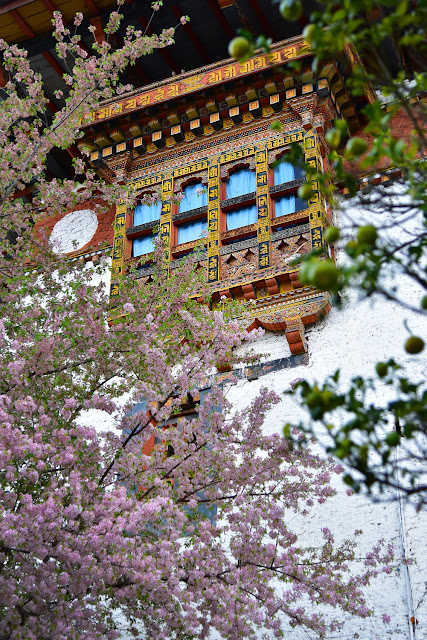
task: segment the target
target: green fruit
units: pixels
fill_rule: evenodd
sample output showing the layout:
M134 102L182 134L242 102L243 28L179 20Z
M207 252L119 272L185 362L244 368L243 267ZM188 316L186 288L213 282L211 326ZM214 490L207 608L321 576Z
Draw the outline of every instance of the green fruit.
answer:
M321 402L324 409L327 410L331 408L332 404L332 400L334 396L334 393L330 391L326 390L325 390L321 392Z
M313 409L317 407L320 403L320 394L313 391L311 392L310 392L305 400L305 404L309 409Z
M356 241L352 240L347 243L347 244L345 248L346 253L352 258L356 257L358 250L358 245Z
M339 270L331 260L326 260L324 261L319 261L314 270L312 277L312 284L318 289L326 291L334 289L338 282Z
M385 440L385 441L388 445L393 447L398 445L400 441L400 435L396 432L395 431L386 435Z
M302 16L303 10L303 6L301 0L282 0L280 7L280 12L282 16L285 20L292 21L298 20Z
M314 24L309 24L304 28L303 32L303 36L305 40L308 44L312 43L314 39L314 34L316 30L316 25Z
M421 305L422 309L427 310L427 295L423 297L421 301Z
M340 233L338 228L334 226L329 226L325 231L324 237L326 242L331 245L335 244L339 239L340 237Z
M386 363L382 362L378 362L376 365L376 369L377 375L381 378L385 377L386 376L388 371L388 367Z
M417 354L421 352L424 348L425 344L422 338L415 336L410 336L406 342L404 346L406 352L410 354Z
M353 137L347 142L346 149L352 156L358 157L365 153L368 147L367 141L362 138L358 137Z
M340 133L344 134L348 134L348 124L346 120L347 119L336 119L334 122L334 127L340 131Z
M308 260L302 264L299 270L299 274L298 276L300 281L304 284L310 285L312 282L314 271L317 265L318 260Z
M311 183L307 182L306 183L300 186L298 190L298 197L304 200L309 200L314 194L314 192Z
M329 145L332 149L336 149L339 147L341 140L341 132L338 130L334 128L335 129L331 129L326 133L325 138Z
M234 58L238 61L243 58L249 53L250 49L250 43L246 38L239 36L230 41L228 48L230 56Z
M376 241L378 237L378 233L376 227L370 225L360 226L357 233L357 240L359 244L363 244L371 246L375 245Z

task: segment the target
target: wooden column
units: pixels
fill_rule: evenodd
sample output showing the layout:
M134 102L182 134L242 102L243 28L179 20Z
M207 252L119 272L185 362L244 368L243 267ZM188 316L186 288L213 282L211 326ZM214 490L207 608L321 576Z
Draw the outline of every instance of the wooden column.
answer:
M311 245L311 250L324 249L324 234L326 211L324 199L319 190L319 185L317 179L312 183L314 193L308 202L310 227ZM320 172L322 171L322 161L319 144L319 139L315 129L311 129L305 135L304 144L305 162Z
M167 260L170 261L171 236L172 214L172 203L169 201L173 194L173 178L171 174L165 176L162 182L162 201L161 208L160 231L160 238L167 254Z
M220 165L215 161L208 169L208 226L209 230L208 247L208 255L207 278L209 283L219 281L220 259L219 236L220 195Z
M260 269L265 269L271 267L271 229L268 208L269 195L268 180L267 150L263 149L256 152L256 193L257 217L258 262Z
M295 317L291 318L286 318L286 328L285 332L286 336L292 355L300 354L306 352L305 329L302 321L300 317Z
M114 237L112 257L111 282L110 289L110 304L109 302L110 311L116 310L118 302L120 286L120 280L123 274L124 266L125 231L126 225L126 217L127 207L125 202L121 201L116 207L116 213L114 225Z

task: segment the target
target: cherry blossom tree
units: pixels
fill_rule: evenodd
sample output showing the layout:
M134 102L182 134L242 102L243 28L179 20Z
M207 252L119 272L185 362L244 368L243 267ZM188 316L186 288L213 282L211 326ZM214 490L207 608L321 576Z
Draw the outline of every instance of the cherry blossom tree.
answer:
M263 425L267 412L279 397L264 389L251 405L239 411L230 406L215 375L215 364L231 358L232 349L250 337L245 328L244 312L234 308L213 312L194 300L203 293L203 282L188 262L169 274L160 244L155 251L153 283L142 288L131 273L122 281L119 307L111 319L102 279L105 263L91 269L54 252L47 239L34 234L33 223L47 216L63 213L94 193L110 202L128 194L103 184L78 160L79 190L73 181L48 181L45 176L45 156L54 146L67 147L77 138L80 117L102 99L124 90L118 76L128 63L173 40L173 29L149 38L138 31L129 31L122 48L113 52L107 42L93 45L94 55L87 55L77 35L68 33L59 14L54 15L58 53L70 68L64 105L51 122L46 121L42 79L32 71L25 52L0 40L4 65L9 77L0 113L1 238L0 267L0 637L13 640L113 639L125 632L144 638L206 638L214 628L226 639L253 638L260 630L280 639L290 625L307 627L322 635L339 627L342 612L364 617L371 615L362 590L379 571L390 571L391 549L379 541L365 557L359 557L354 534L338 545L328 529L321 530L316 546L303 546L290 519L309 517L312 506L332 496L331 475L342 471L334 463L298 449L280 435L264 436ZM19 189L36 182L39 194L32 204L13 197ZM106 33L116 30L121 16L113 12Z

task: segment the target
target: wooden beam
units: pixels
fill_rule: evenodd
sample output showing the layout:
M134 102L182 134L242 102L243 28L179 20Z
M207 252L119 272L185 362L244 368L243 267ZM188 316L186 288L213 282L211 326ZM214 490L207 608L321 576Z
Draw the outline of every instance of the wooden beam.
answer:
M41 0L46 9L51 13L52 17L54 12L59 10L58 7L55 6L51 0Z
M15 191L13 195L13 199L16 199L25 196L27 196L33 192L35 188L34 185L30 185L19 191Z
M90 22L91 26L95 27L94 36L95 39L100 46L106 40L104 31L102 25L102 21L100 16L97 16L92 18L91 17Z
M14 10L10 12L10 13L15 21L26 34L27 34L29 38L34 38L36 34L35 33L25 19L20 15L18 11ZM64 71L60 65L50 52L46 51L41 53L45 59L48 63L55 71L59 76L62 79ZM47 0L48 2L51 0Z
M71 158L81 157L80 156L80 154L76 146L75 145L71 145L71 147L67 147L66 151L67 151Z
M265 16L263 12L258 5L257 0L248 0L249 4L261 26L263 31L265 35L269 36L275 42L277 38L273 30Z
M0 87L3 88L6 86L7 80L7 74L2 64L0 64Z
M100 9L94 0L83 0L84 3L88 8L91 11L95 14L98 15L100 15L101 11Z
M232 39L235 35L233 30L228 22L225 17L224 14L219 7L217 0L207 0L209 5L227 36L228 38Z
M47 105L50 110L53 114L57 113L59 110L59 108L54 104L52 100L48 99L48 101Z
M28 36L30 38L34 38L36 34L35 33L25 19L21 16L17 10L11 10L10 13L15 21ZM42 55L53 69L57 72L61 79L64 73L64 71L59 64L52 55L48 52L43 52ZM51 112L55 114L58 110L58 107L54 104L52 100L48 99L47 105Z
M174 70L176 73L180 73L180 68L177 64L172 56L167 50L166 48L162 48L157 50L162 56L170 68ZM142 16L137 19L148 36L150 36L153 34L153 30L148 25L148 21Z
M0 7L0 15L11 12L12 10L17 9L30 3L34 1L32 0L14 0Z
M16 9L10 11L10 14L13 19L29 38L34 38L36 34L35 33L31 27L27 22L20 14Z
M46 51L48 52L43 52L42 54L45 59L49 64L55 71L59 76L62 80L62 78L65 72L57 61L50 52Z
M187 22L183 27L184 31L186 32L189 38L196 49L203 59L207 64L211 63L212 61L211 57L201 42L197 35L193 29ZM172 11L179 21L184 15L176 4L171 6Z

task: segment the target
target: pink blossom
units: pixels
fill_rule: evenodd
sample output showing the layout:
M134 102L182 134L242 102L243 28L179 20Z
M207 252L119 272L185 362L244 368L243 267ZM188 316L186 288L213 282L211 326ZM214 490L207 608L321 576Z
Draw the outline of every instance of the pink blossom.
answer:
M110 307L104 284L97 284L103 269L53 254L46 234L37 229L42 216L60 219L71 209L91 201L100 217L112 206L129 198L128 186L106 184L79 159L73 165L83 179L78 189L74 180L46 180L46 158L53 147L68 148L76 142L84 115L99 108L99 103L129 89L119 83L127 65L173 41L175 31L171 27L152 37L128 28L121 46L113 49L108 41L93 43L94 55L82 51L78 34L70 35L58 11L54 13L56 52L64 60L77 60L64 79L69 89L66 102L44 131L34 114L44 113L46 102L40 77L31 67L26 52L0 40L4 67L22 87L7 86L0 115L0 144L4 151L0 172L5 191L1 214L2 307L0 369L5 372L0 399L0 534L2 554L6 559L0 578L0 638L68 640L117 639L122 631L150 638L207 637L210 632L226 637L255 637L259 627L277 638L286 631L287 617L323 637L340 627L325 614L329 606L362 617L370 615L362 589L379 573L391 567L392 549L378 541L360 561L353 537L336 542L326 527L314 547L305 544L299 530L317 502L323 503L336 493L329 481L337 466L304 448L292 447L279 435L264 435L271 408L283 400L266 387L246 406L233 408L220 382L210 375L218 362L244 363L234 352L247 339L246 318L227 321L223 313L192 302L198 289L191 262L184 261L168 273L160 241L154 251L154 273L150 285L142 289L137 278L122 279L116 308ZM12 197L14 192L37 181L38 196L31 202ZM12 261L6 231L19 229ZM116 31L123 16L114 11L107 30ZM146 197L152 204L162 199L158 190ZM314 615L309 603L314 593L319 606ZM287 578L282 592L275 587L284 574ZM152 7L157 12L163 3L155 2ZM120 623L111 613L120 611ZM82 25L80 13L73 24ZM178 203L182 194L169 199Z

